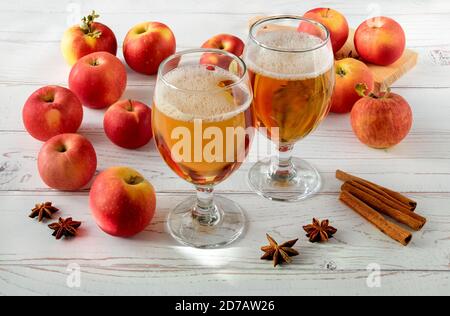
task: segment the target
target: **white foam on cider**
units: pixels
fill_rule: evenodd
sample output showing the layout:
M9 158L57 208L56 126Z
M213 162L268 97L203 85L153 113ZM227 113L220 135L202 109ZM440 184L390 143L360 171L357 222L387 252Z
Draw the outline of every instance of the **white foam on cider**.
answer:
M176 120L187 121L191 121L195 119L201 119L209 121L220 121L230 118L247 109L251 103L251 96L245 83L232 89L241 89L243 96L247 95L247 98L244 97L243 104L235 104L236 98L231 97L229 90L221 89L219 83L226 80L239 81L239 77L219 67L215 67L215 71L206 69L206 65L193 65L176 68L165 74L164 78L172 87L159 80L155 89L155 106L166 115Z
M256 35L257 41L268 47L289 50L309 50L301 53L291 52L282 52L262 47L251 41L248 46L245 55L245 60L249 68L254 72L270 77L283 80L298 80L314 78L330 70L334 62L332 53L327 45L319 46L323 43L322 39L312 35L298 31L294 29L290 30L283 29L269 32L262 32ZM310 51L314 47L320 47L318 48Z

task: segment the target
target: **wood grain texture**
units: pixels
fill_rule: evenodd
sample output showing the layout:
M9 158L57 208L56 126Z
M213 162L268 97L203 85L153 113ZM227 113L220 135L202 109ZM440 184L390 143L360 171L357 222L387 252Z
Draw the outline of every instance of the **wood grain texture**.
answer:
M422 135L412 135L401 145L388 151L380 151L369 149L357 141L351 132L338 132L340 145L336 146L336 140L332 132L318 132L298 145L295 150L296 155L312 161L324 175L324 185L323 192L338 192L339 182L333 178L337 167L353 173L361 174L374 181L385 184L403 192L450 192L449 178L450 174L449 154L450 156L450 135L441 136L438 140ZM100 171L112 166L121 165L128 165L140 171L155 184L158 191L165 192L175 192L191 190L191 186L178 178L160 158L152 143L134 152L113 146L103 133L83 133L95 146L99 159L98 170ZM0 191L44 191L48 190L36 172L37 154L42 143L31 139L26 132L2 132L0 136L0 144L4 151L0 159ZM256 153L254 147L249 159L231 178L218 186L220 190L251 193L246 181L247 173L252 164L252 160L265 157L264 152ZM420 146L421 150L410 153ZM261 143L265 140L260 135Z
M230 248L208 251L191 249L179 246L167 233L165 223L166 213L187 195L159 194L158 211L155 219L145 232L132 239L118 239L107 236L96 227L91 218L87 205L88 195L48 192L39 197L43 200L50 199L61 208L61 216L72 216L83 222L79 239L56 241L51 238L49 228L26 217L28 211L25 207L31 207L38 197L32 194L18 192L11 194L1 194L3 221L10 223L1 229L9 238L8 244L2 244L0 265L2 288L10 293L20 290L20 286L25 286L27 291L47 294L56 292L85 294L94 293L142 293L157 294L157 292L187 294L187 290L175 289L177 282L196 285L191 291L197 295L209 289L208 284L222 284L229 292L236 286L237 294L244 294L248 289L266 295L285 281L292 285L283 294L307 294L311 286L318 294L322 288L323 293L381 293L366 286L365 281L369 273L366 269L371 262L380 265L386 275L394 278L382 278L388 289L392 287L392 294L411 293L411 288L401 289L394 284L406 279L406 274L420 283L422 278L448 278L450 240L449 236L450 212L440 210L439 206L450 202L450 194L421 194L419 200L429 219L429 223L422 232L415 233L411 245L407 248L398 245L374 229L366 222L344 206L336 202L337 195L323 195L299 204L285 204L263 201L255 195L227 194L248 210L249 229L245 237ZM277 240L301 237L297 247L302 255L295 258L295 264L274 270L270 263L258 259L261 254L259 247L265 243L265 232L270 232ZM310 221L311 214L320 218L329 217L339 231L328 244L310 244L304 236L300 226ZM73 262L81 266L83 287L72 291L64 285L68 275L67 266ZM333 289L325 289L325 280L333 281ZM263 280L275 283L269 288L262 286ZM111 290L107 284L117 284L121 289ZM22 233L14 227L20 227L28 233ZM346 289L338 289L339 285L346 285ZM150 279L154 287L146 284Z
M249 228L244 238L231 247L210 251L190 249L179 245L168 234L164 221L170 209L193 192L192 187L178 178L162 161L152 143L137 151L128 151L112 145L102 131L103 111L86 110L81 132L93 142L99 157L98 172L112 165L126 165L138 169L155 185L158 195L157 215L151 225L141 234L131 239L112 238L99 230L91 218L88 203L88 187L76 193L58 192L47 188L37 176L36 159L41 143L31 138L24 130L21 118L21 109L28 95L44 84L67 85L67 77L70 70L61 57L59 43L62 33L74 16L95 9L102 14L102 20L113 28L120 42L132 25L145 20L159 20L171 26L177 37L179 49L197 47L213 34L228 32L246 38L247 22L251 16L283 13L300 14L317 5L317 1L275 0L244 1L158 0L134 0L131 6L128 1L19 0L1 2L0 9L0 206L0 295L83 295L126 294L232 295L346 294L357 295L450 294L450 134L448 98L450 94L449 67L435 58L436 54L450 50L450 32L441 31L450 27L450 2L442 0L417 0L406 5L402 1L378 0L379 7L370 7L362 1L326 1L321 4L343 11L353 28L378 9L399 21L405 29L409 44L420 56L417 67L394 84L394 91L405 97L412 106L415 119L412 132L401 145L385 151L373 150L359 143L351 131L348 116L330 115L315 133L297 145L295 153L315 164L323 174L324 184L322 192L312 199L292 204L270 202L251 193L246 182L250 161L218 187L217 191L238 202L248 211ZM414 233L411 245L403 247L386 237L338 201L339 182L333 177L337 167L405 193L419 202L418 212L426 216L429 221L422 231ZM84 221L78 239L57 241L51 238L49 228L26 217L34 203L51 199L61 210L60 214ZM300 237L295 264L274 269L269 262L259 260L267 231L279 240ZM328 218L339 231L329 244L310 244L300 228L314 217ZM129 71L129 85L125 97L151 103L155 78L138 75ZM78 264L81 270L81 288L67 287L68 264ZM373 262L381 267L381 287L370 288L366 282L371 273L367 268ZM265 156L265 146L252 149L251 160Z

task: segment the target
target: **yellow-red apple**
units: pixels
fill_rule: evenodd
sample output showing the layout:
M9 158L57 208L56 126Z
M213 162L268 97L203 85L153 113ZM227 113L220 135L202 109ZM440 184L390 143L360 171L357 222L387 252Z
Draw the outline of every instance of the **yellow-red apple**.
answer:
M152 139L151 111L150 107L140 102L132 100L121 100L112 105L105 113L103 124L105 132L109 139L115 144L121 147L129 149L135 149L145 145Z
M69 80L69 87L78 97L85 106L96 109L108 107L119 100L125 91L127 80L126 68L118 58L111 54L106 52L96 52L83 57L74 65L70 73Z
M139 173L131 168L123 167L112 167L99 174L93 184L90 193L90 206L92 214L98 226L105 232L113 236L120 237L131 237L143 231L149 224L154 216L156 204L156 198L153 186Z
M82 57L95 52L106 51L116 56L117 50L117 41L112 29L101 23L95 22L95 19L100 16L93 11L91 14L83 18L81 24L73 26L66 30L61 41L61 50L64 58L71 67L74 64Z
M91 180L95 173L97 165L97 158L94 148L88 139L78 134L61 134L51 138L44 144L39 153L38 158L38 167L39 173L43 181L50 187L58 190L69 191L73 191L78 190L85 186Z
M123 51L124 57L128 65L136 72L148 75L152 75L156 74L160 63L169 56L176 52L176 42L174 34L168 26L159 22L145 22L134 26L127 34L123 46Z
M364 61L378 65L386 66L391 64L398 60L402 56L405 49L405 42L406 44L405 34L399 23L388 17L376 17L365 21L356 29L354 40L355 47L359 55Z
M388 148L398 144L407 136L411 128L413 120L413 116L411 108L405 99L396 93L386 92L375 95L372 93L359 100L354 106L351 113L351 123L353 131L361 142L373 148ZM359 85L357 88L365 90L364 85Z
M31 136L41 141L46 141L55 135L66 133L75 133L81 125L83 117L83 109L81 103L75 94L68 89L58 86L46 86L35 91L28 99L23 107L22 116L25 127Z
M367 85L370 92L374 89L374 82L373 75L370 69L362 62L353 58L346 58L336 61L335 64L336 82L332 99L331 112L338 113L346 113L350 112L353 106L361 97L355 90L356 85L360 83Z
M349 28L348 23L344 15L337 11L333 9L327 8L315 8L305 13L303 17L313 20L322 24L329 30L330 34L330 38L334 54L335 53L340 50L347 40L349 33ZM309 33L315 34L315 30L306 30L312 27L308 24L304 23L300 23L299 28L300 31L305 31Z
M240 57L243 53L245 45L243 41L239 38L233 35L227 34L220 34L211 38L204 43L201 47L204 48L210 48L224 50L233 54ZM202 55L200 63L210 65L216 65L220 67L228 70L231 62L234 60L228 56L211 53L206 53Z

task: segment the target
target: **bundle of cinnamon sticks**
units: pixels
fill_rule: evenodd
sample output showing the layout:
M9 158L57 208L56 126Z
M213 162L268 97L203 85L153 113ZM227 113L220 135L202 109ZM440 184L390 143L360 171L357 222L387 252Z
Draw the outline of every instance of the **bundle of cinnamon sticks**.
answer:
M399 193L389 189L363 179L349 174L337 169L336 174L336 178L344 182L341 188L340 200L371 223L388 236L404 245L408 245L412 238L412 234L407 230L385 219L384 215L388 216L400 223L405 225L416 231L422 229L426 222L426 218L416 213L415 210L417 206L416 202Z

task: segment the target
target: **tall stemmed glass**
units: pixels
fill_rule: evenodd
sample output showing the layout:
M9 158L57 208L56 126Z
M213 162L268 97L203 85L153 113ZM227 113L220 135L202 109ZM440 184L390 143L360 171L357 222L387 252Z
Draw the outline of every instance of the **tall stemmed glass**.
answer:
M296 142L310 134L328 114L334 85L333 54L328 31L322 24L298 16L275 16L262 19L254 24L251 28L244 58L249 70L254 96L253 106L260 130L277 145L279 153L276 157L264 159L253 166L249 173L249 181L252 188L259 194L269 199L283 201L296 201L309 197L321 188L321 178L317 170L307 162L291 155Z
M246 66L240 58L224 51L212 49L197 49L178 53L169 57L160 66L154 96L153 119L153 129L157 147L166 163L178 176L194 185L197 190L197 196L187 199L170 212L168 219L168 228L173 237L187 245L200 248L213 248L227 245L237 239L245 230L246 222L244 211L238 204L227 198L213 195L214 186L227 178L240 166L247 156L254 133L255 122L251 106L252 94Z

